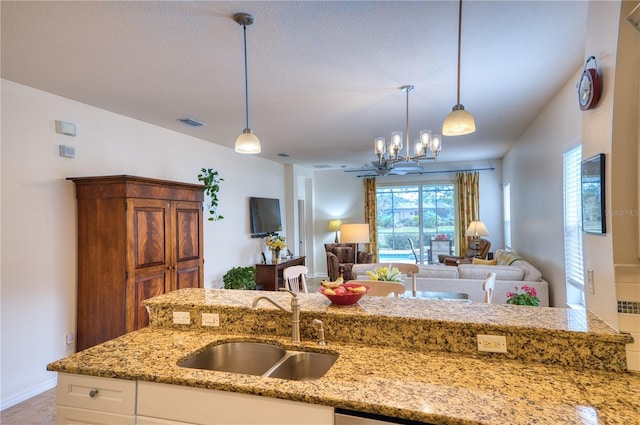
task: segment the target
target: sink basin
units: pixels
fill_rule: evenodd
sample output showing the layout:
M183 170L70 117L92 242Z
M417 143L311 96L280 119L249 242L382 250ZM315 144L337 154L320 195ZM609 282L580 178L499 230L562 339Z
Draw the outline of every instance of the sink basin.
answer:
M211 346L203 351L178 362L178 366L183 367L245 374L299 381L319 379L328 371L337 359L336 355L325 353L294 351L288 351L278 346L266 343L252 342L230 342Z
M269 370L280 360L286 355L286 350L280 347L271 344L251 342L230 342L222 344L211 346L205 350L193 356L178 362L178 366L190 368L203 369L237 373L242 373L252 375L263 375Z
M266 375L269 377L300 381L305 380L313 380L321 378L331 367L337 359L337 355L311 352L290 352L277 366Z

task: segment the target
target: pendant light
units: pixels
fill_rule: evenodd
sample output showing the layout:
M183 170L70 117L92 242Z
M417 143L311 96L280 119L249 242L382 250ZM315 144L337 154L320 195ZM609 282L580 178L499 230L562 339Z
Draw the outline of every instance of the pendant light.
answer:
M461 37L462 15L462 0L460 0L459 5L458 39L458 49L457 86L457 103L453 108L451 113L444 120L442 128L442 134L446 136L456 136L469 134L475 132L476 128L474 119L471 113L465 110L463 105L460 102L460 94L461 54Z
M247 13L238 13L234 15L234 20L239 24L243 26L244 40L244 61L245 83L245 107L246 127L243 131L237 138L235 144L235 150L237 153L248 154L257 154L261 152L261 146L258 137L254 135L249 126L249 112L248 89L248 77L247 54L246 27L253 24L254 20L253 16Z

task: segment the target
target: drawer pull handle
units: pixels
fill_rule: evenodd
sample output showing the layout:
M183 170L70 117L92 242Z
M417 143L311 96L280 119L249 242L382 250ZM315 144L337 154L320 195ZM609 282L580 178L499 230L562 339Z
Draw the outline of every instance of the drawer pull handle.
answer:
M94 398L98 395L99 391L98 389L92 389L89 393L90 398Z

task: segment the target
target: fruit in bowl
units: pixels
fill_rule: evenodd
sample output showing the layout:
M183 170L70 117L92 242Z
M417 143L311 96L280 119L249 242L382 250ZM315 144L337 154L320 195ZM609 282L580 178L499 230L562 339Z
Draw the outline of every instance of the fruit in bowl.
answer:
M329 288L322 286L318 288L318 292L324 295L331 300L332 303L340 305L351 305L357 303L362 296L369 292L371 288L369 286L358 283L345 283L333 288Z

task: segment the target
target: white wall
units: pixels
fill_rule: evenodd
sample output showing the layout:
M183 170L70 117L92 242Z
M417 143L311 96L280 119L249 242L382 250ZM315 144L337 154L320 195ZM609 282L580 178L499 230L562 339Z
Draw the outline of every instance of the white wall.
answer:
M2 193L1 228L2 257L1 263L1 405L3 409L53 386L57 375L45 370L46 364L72 353L65 350L65 334L75 331L76 285L76 239L75 186L64 178L75 176L125 174L195 183L200 167L210 167L218 170L223 178L219 211L226 218L219 222L205 222L205 283L208 288L221 286L221 277L230 267L256 264L264 247L263 240L249 237L248 196L274 197L285 201L285 169L283 165L256 157L236 154L230 149L7 81L2 79L1 184ZM54 120L64 120L77 124L77 138L55 134ZM58 157L58 144L74 145L77 156L73 159Z
M316 244L316 272L323 275L327 273L325 256L323 244L333 242L336 234L327 230L329 220L336 218L341 219L343 223L364 223L364 190L362 178L358 178L356 173L349 173L339 170L316 172L315 184ZM426 171L441 171L463 169L486 168L496 168L492 171L480 171L480 214L491 235L487 237L492 243L491 251L504 246L502 207L502 161L498 159L490 161L481 161L466 163L442 163L425 165ZM378 177L377 185L427 182L431 183L442 182L455 183L455 173L445 173L432 174Z
M549 281L551 306L563 307L566 302L564 266L563 219L563 152L581 141L581 117L577 101L575 82L583 69L579 70L567 82L527 129L503 159L503 184L511 184L512 249L540 269L545 280Z

